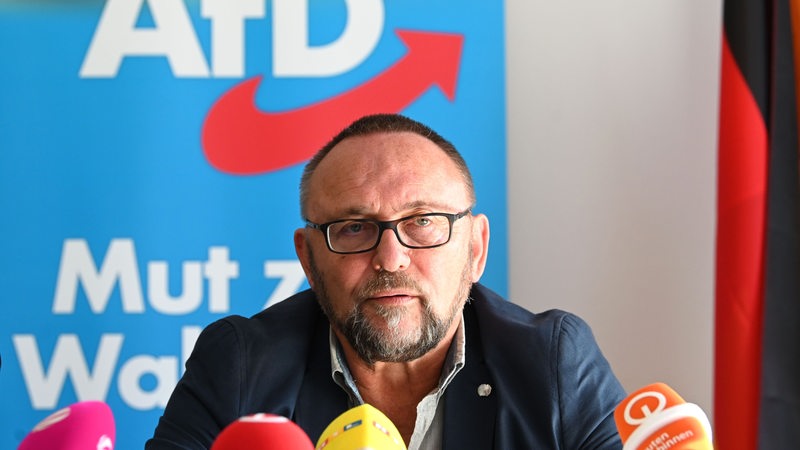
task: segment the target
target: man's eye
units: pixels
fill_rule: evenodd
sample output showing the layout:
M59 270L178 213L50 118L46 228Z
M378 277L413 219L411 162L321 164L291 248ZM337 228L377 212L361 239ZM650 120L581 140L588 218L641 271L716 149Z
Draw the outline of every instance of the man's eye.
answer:
M433 222L427 217L422 216L424 217L417 217L414 221L414 225L420 227L426 227L428 226Z
M356 234L362 232L364 229L364 224L359 222L354 222L347 224L342 228L342 232L348 234Z

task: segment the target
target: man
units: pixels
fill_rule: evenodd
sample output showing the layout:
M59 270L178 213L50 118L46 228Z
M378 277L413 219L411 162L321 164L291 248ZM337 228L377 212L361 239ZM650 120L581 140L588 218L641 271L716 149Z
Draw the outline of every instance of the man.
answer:
M450 143L424 125L399 115L378 115L362 118L340 133L307 164L301 182L301 212L308 225L294 233L294 244L311 288L249 318L229 317L210 325L201 335L147 449L208 447L222 428L241 416L261 412L283 415L298 423L315 442L327 424L350 407L367 402L385 413L395 424L410 449L589 449L622 448L613 421L613 409L626 395L599 350L586 323L560 310L535 315L503 299L478 283L487 261L489 226L487 216L472 213L475 197L471 176L462 157Z

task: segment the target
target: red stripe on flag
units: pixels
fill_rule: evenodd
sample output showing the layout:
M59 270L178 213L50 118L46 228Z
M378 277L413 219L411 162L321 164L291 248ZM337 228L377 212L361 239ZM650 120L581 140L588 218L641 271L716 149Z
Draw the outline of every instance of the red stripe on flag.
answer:
M719 138L716 273L714 434L717 448L725 450L754 450L757 446L761 365L761 350L763 303L765 225L768 153L768 138L764 120L745 80L731 53L727 39L723 36Z

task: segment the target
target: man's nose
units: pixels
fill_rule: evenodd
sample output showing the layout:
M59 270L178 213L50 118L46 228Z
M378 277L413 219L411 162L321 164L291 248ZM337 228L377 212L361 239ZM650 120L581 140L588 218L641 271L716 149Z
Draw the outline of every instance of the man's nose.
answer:
M393 272L407 269L410 263L409 248L403 245L400 241L396 231L391 229L384 229L379 244L374 250L373 263L377 270L385 270L389 272Z

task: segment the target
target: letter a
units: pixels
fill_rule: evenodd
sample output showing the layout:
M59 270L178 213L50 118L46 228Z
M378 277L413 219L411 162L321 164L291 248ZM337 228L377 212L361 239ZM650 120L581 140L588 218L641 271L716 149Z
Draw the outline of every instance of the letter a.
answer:
M182 0L107 0L106 4L80 71L81 78L102 77L112 78L116 76L124 56L166 56L174 75L180 77L207 77L209 70L198 40L184 4ZM156 26L151 29L136 29L136 22L145 1L147 1Z

